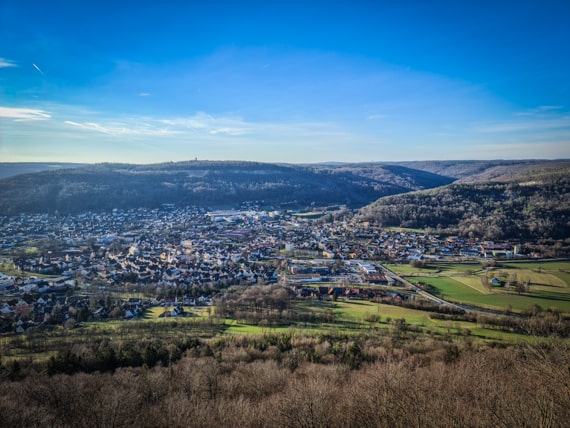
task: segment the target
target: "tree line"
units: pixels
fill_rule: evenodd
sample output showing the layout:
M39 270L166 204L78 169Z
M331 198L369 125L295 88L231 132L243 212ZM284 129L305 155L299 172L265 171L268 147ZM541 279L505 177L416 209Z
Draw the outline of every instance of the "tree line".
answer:
M466 237L494 240L507 239L566 239L570 234L570 174L555 174L548 176L542 176L539 181L500 183L454 184L433 190L411 193L383 198L361 210L362 218L383 226L396 226L427 229L455 234Z
M56 212L70 214L88 211L101 211L116 208L126 209L143 207L154 208L166 203L172 203L182 206L220 207L238 205L242 202L263 200L267 205L287 204L297 207L343 204L353 208L364 206L382 196L409 191L420 186L409 178L409 172L396 171L384 174L381 180L369 177L359 169L311 168L307 167L246 162L183 162L145 166L112 164L105 164L67 170L47 171L31 174L24 174L3 179L0 188L0 215L16 215L22 213L51 213ZM423 173L420 188L438 186L442 180Z
M206 344L196 342L179 358L169 363L166 356L154 366L118 367L113 371L67 374L43 373L23 364L18 373L4 365L0 369L0 426L98 427L184 427L262 427L454 427L459 426L506 427L566 426L570 416L569 372L570 354L568 343L554 340L522 346L504 348L425 338L394 342L393 336L364 336L279 334L256 336L228 336Z

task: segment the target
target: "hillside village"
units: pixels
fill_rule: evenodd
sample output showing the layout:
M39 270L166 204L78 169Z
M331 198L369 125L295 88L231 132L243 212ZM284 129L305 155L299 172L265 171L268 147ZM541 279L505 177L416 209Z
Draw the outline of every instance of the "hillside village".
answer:
M139 316L151 306L166 306L168 316L184 316L184 307L212 304L218 291L233 285L242 286L276 283L295 288L299 297L335 294L376 296L388 293L398 298L406 298L407 294L386 291L385 286L399 286L398 281L379 264L386 261L407 263L429 259L442 260L477 260L494 257L520 257L518 246L508 243L490 243L409 231L385 230L352 221L330 222L310 219L292 212L268 211L250 203L237 210L213 211L197 208L177 208L168 204L159 209L114 210L107 213L85 213L74 216L40 215L23 215L1 218L0 243L4 255L4 273L0 268L0 316L3 333L22 332L37 325L62 324L72 326L81 321L114 318L130 318ZM124 298L124 292L131 292L134 297ZM359 287L366 287L366 293L361 293ZM320 287L309 289L307 283Z

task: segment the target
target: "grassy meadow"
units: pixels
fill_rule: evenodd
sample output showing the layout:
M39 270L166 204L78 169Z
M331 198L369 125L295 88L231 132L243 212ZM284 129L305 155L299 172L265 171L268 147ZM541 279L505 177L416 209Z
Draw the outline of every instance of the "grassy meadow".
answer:
M528 340L529 336L514 333L473 319L457 321L436 316L433 312L363 300L347 300L340 298L335 301L311 299L291 301L290 315L267 321L260 319L256 322L217 316L215 307L184 307L184 316L175 317L163 316L174 308L157 306L147 309L141 317L129 320L120 319L101 322L85 322L72 329L55 326L15 336L0 337L0 351L3 361L32 359L43 362L63 349L74 349L98 343L131 343L158 338L176 343L193 336L208 341L227 336L258 335L292 332L301 335L325 335L335 333L350 335L372 334L384 336L407 337L425 336L463 340L468 337L471 341L498 343L518 343ZM442 263L419 268L408 265L386 265L392 270L414 282L422 281L430 285L432 293L450 301L502 310L525 311L532 305L539 305L542 309L557 308L560 312L570 313L570 262L545 263L541 262L504 263L486 271L480 264ZM484 274L506 282L516 280L528 283L528 290L519 294L514 287L485 287L481 280Z
M570 262L508 262L486 269L479 264L467 263L442 263L430 264L422 268L409 265L386 265L386 267L413 282L423 282L430 285L432 293L449 301L502 310L509 308L515 311L523 311L536 304L543 309L555 309L562 312L570 313ZM489 279L496 278L504 285L490 288L484 286L482 279L485 274ZM526 285L525 290L519 290L513 284L520 281Z
M362 300L340 300L336 301L300 300L293 302L293 310L305 313L327 313L332 315L327 322L284 322L280 324L249 323L242 320L227 318L217 318L214 307L188 307L184 317L160 317L165 307L149 308L141 318L129 320L111 320L103 322L85 322L72 329L66 329L60 326L16 336L0 337L0 353L4 361L28 359L44 361L62 349L74 349L81 346L107 342L124 343L146 340L154 337L175 342L190 337L198 337L208 340L227 335L253 335L292 332L303 335L336 334L360 335L365 334L396 335L455 337L461 340L467 336L473 340L485 342L520 343L526 336L497 329L474 322L445 320L433 317L431 312ZM450 278L436 278L435 285L451 299L476 301L482 305L489 303L484 299L495 297L482 294ZM514 296L521 302L506 300L510 296L499 296L514 307L523 309L527 302L523 296Z
M8 257L4 257L0 256L0 273L4 275L11 276L30 277L43 278L47 278L54 277L54 275L47 275L41 274L34 272L29 272L17 270L14 266L12 259Z

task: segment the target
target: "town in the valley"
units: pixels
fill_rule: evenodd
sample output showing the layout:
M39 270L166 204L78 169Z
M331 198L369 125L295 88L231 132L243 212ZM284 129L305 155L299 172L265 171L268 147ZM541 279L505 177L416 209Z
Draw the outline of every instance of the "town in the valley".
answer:
M537 254L521 254L517 243L493 243L410 230L384 229L353 219L327 220L326 210L315 213L264 210L252 203L235 210L211 211L200 208L178 208L169 204L157 209L114 210L106 213L89 212L72 216L24 214L0 219L0 315L2 333L20 333L39 325L74 325L79 322L109 319L127 319L139 317L150 307L163 305L165 316L184 316L192 306L213 305L219 291L234 286L279 284L293 288L299 297L329 298L346 297L369 298L390 296L395 299L415 297L383 263L420 263L432 260L481 262L491 258L529 258Z

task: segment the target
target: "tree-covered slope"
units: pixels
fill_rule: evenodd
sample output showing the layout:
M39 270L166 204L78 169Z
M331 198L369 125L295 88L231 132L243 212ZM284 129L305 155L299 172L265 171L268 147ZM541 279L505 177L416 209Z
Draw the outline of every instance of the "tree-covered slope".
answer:
M424 172L417 171L423 179L417 184L411 176L412 170L406 169L407 176L400 171L384 171L381 177L374 178L350 169L318 168L248 162L226 162L190 161L173 163L146 165L104 164L66 170L57 170L14 176L0 180L0 215L13 215L25 212L50 212L71 213L89 210L106 210L116 208L157 207L165 203L211 207L226 207L249 201L263 201L267 205L281 206L290 208L329 204L345 204L350 207L361 207L383 196L438 185L449 180L432 174L432 186Z
M417 169L395 164L373 163L358 163L356 164L344 164L326 167L317 167L313 166L317 171L324 170L339 174L346 173L357 175L381 183L392 183L409 191L427 189L446 185L456 180L452 177L438 174L423 170Z
M404 166L416 170L420 170L457 179L461 181L470 183L492 181L511 181L522 175L539 170L557 169L566 167L570 167L570 160L543 160L531 159L529 160L471 160L419 161L398 162L396 165Z
M16 162L12 163L8 162L0 162L0 179L22 174L26 174L52 170L66 169L77 168L86 166L86 164L53 162L48 163L24 162Z
M435 189L382 198L361 210L362 218L385 226L394 226L435 229L465 236L472 236L490 239L519 238L544 238L565 239L570 237L570 167L557 169L539 170L530 173L526 173L509 182L492 182L468 184L458 183Z

